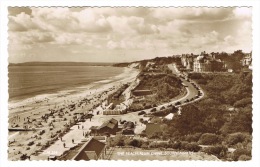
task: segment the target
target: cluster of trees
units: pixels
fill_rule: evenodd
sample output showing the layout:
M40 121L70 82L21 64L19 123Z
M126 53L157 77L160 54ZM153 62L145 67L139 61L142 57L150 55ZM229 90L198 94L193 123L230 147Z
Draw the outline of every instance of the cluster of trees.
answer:
M147 89L152 90L155 95L154 97L153 95L153 99L156 105L159 102L164 102L169 100L170 99L175 97L181 93L182 87L181 80L176 77L172 75L142 75L144 76L140 76L140 82L136 89Z
M109 147L122 146L129 146L138 147L140 148L144 142L144 141L137 139L133 139L132 137L121 135L116 135L115 137L111 138L109 138L108 145Z
M206 92L208 99L213 99L221 103L222 104L233 105L236 107L246 107L247 105L251 106L252 104L252 72L246 73L242 72L238 74L226 74L228 75L220 74L207 74L197 73L189 74L189 78L196 80L202 87Z
M180 116L176 115L173 120L167 123L166 133L175 141L182 140L180 141L195 142L201 145L209 145L212 147L203 148L202 151L215 155L220 158L227 160L249 160L251 155L252 121L252 73L241 73L226 76L221 74L193 74L193 79L198 80L202 79L205 80L205 84L201 84L202 89L206 92L206 97L200 101L182 107L182 113ZM226 150L230 147L237 149L233 153Z
M193 142L190 143L186 141L174 141L176 142L170 141L171 142L165 141L146 141L138 139L134 139L131 137L121 135L117 135L113 138L110 138L109 142L108 142L110 147L121 146L121 147L128 146L142 148L171 148L177 150L186 151L190 151L197 152L201 150L201 148L197 143Z
M155 107L159 104L170 101L170 99L171 99L179 95L183 90L183 86L180 79L173 75L167 75L162 74L162 75L139 75L140 81L139 85L134 89L139 90L150 90L154 93L150 96L146 96L146 98L142 100L135 100L131 105L129 108L129 111L137 111L150 108Z
M138 111L151 108L154 107L158 106L151 101L152 100L146 99L144 100L134 100L130 107L127 109L130 111Z
M226 65L228 69L233 69L235 71L240 71L242 68L241 60L242 60L244 56L245 58L245 52L244 54L242 50L239 50L235 51L230 55L224 52L220 53L214 53L216 59L220 59L225 62Z

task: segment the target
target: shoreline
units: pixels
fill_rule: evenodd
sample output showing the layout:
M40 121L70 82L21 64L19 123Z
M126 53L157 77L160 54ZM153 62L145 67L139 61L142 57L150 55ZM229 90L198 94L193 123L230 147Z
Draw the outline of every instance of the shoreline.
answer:
M47 99L45 98L52 99L57 97L64 96L84 92L84 90L94 88L92 87L97 87L103 84L112 83L110 82L115 82L116 80L120 80L120 78L124 78L124 76L128 74L129 69L126 67L124 67L121 73L117 75L109 77L109 78L97 81L93 81L85 85L80 85L73 87L68 87L65 89L58 90L54 90L55 93L44 93L35 95L28 97L30 96L25 97L27 95L16 96L18 97L13 97L8 99L8 107L9 111L18 107L20 107L36 101L41 101ZM24 97L26 98L22 98L22 97Z
M48 96L41 95L42 101L36 103L36 101L40 99L33 98L25 104L14 107L9 110L9 128L14 128L18 126L20 128L24 125L30 128L35 128L35 123L44 125L39 130L27 132L22 132L14 133L12 132L8 135L9 145L8 151L9 155L9 159L13 160L17 160L22 154L32 155L37 150L41 149L43 144L44 145L54 136L59 137L55 134L61 133L66 134L66 130L65 125L72 120L73 113L78 112L83 112L85 113L91 111L99 104L107 98L108 94L118 89L122 83L125 83L135 79L139 72L139 70L134 69L125 67L123 73L119 74L119 75L108 78L109 82L102 82L98 84L92 84L84 86L84 90L76 90L72 93L68 93L67 91L63 91L59 93L54 94L51 98L47 98ZM69 115L57 116L50 120L61 120L61 122L51 122L55 126L52 130L48 130L49 121L44 122L41 117L53 110L58 111L62 110ZM74 110L72 111L69 110L69 104L75 104L76 106ZM36 143L30 148L27 148L28 142L32 142ZM39 135L39 131L44 129L45 133L41 136ZM89 101L83 104L84 99ZM39 146L34 146L38 143L40 143ZM16 142L19 141L19 144ZM38 136L35 138L33 137Z
M113 82L116 78L126 75L123 73L126 73L126 69L124 69L128 67L123 67L122 70L122 72L114 76L111 76L105 79L94 81L90 81L89 83L83 84L79 84L74 86L70 86L59 89L53 88L55 89L49 89L48 92L44 92L36 94L32 93L31 95L29 94L25 94L12 97L9 96L8 102L8 106L9 110L12 109L14 108L12 107L19 107L19 102L20 104L20 106L26 103L27 102L31 102L37 100L42 100L45 98L51 97L55 96L60 95L63 93L65 94L69 94L75 90L79 92L84 90L81 88L90 88L92 84L94 87L96 83L97 84L101 84L108 83L103 81L108 81ZM90 66L93 67L107 67L105 66Z

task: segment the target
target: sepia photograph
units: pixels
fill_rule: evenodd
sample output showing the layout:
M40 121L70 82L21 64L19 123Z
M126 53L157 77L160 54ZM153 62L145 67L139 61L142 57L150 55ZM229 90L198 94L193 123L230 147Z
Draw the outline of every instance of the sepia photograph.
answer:
M252 89L253 85L252 78L253 47L252 34L252 7L139 7L58 7L8 6L8 128L8 161L48 161L131 160L135 161L144 160L191 161L191 160L232 162L252 160L252 117Z

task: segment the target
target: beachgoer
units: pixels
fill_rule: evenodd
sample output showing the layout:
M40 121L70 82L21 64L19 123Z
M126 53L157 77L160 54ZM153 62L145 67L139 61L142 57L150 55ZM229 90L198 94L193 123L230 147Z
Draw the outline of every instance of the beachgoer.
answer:
M72 143L74 143L74 139L72 139Z
M67 146L65 145L67 144L63 143L64 148Z

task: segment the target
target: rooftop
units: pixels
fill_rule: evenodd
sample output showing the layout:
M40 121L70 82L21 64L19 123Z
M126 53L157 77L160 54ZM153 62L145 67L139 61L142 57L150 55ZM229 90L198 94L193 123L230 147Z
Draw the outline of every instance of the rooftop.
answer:
M87 142L85 143L77 153L72 159L73 160L86 160L97 159L100 155L104 149L105 147L105 143L99 141L93 138L92 138Z
M100 129L106 127L107 127L111 129L115 129L114 128L118 123L118 121L116 119L112 118L111 119L103 123L99 128Z

